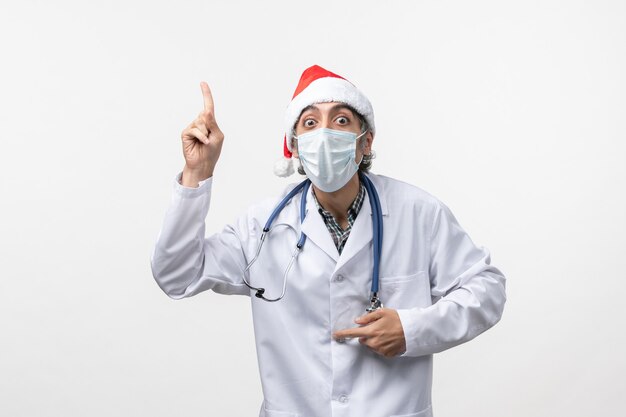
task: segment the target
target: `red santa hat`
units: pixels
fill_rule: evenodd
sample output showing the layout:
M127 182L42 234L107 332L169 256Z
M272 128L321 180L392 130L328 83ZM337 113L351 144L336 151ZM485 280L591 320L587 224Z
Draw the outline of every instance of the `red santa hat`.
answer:
M326 102L339 102L347 104L363 116L369 125L371 132L375 131L374 117L372 105L365 95L358 90L354 85L344 78L315 64L304 71L300 79L291 101L287 108L284 122L285 132L283 147L284 158L277 162L274 168L274 173L279 176L284 177L291 175L294 171L292 160L292 153L291 144L293 129L303 109L312 104Z

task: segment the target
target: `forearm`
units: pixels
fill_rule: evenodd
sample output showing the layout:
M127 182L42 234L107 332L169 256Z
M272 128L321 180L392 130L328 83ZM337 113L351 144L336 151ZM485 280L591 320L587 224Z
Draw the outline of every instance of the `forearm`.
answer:
M209 207L212 181L210 180L198 186L196 182L196 188L189 188L176 183L171 203L166 215L151 258L152 273L156 281L166 294L173 298L182 298L188 295L186 289L199 280L203 272L204 256L204 248L205 220Z
M182 172L181 183L184 187L193 188L198 188L200 182L207 180L213 176L214 165L207 163L202 166L194 169L185 164Z
M484 259L460 278L459 286L440 299L430 307L398 310L403 327L407 344L407 350L403 356L418 356L437 353L465 342L469 341L494 325L500 320L506 300L505 287L505 278L499 270L489 264L489 256L487 251Z

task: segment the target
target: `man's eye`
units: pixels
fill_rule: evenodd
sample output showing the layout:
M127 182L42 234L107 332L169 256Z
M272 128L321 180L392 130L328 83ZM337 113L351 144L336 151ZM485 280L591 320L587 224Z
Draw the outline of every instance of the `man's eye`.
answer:
M307 127L313 127L315 125L315 121L311 119L308 119L304 121L304 126Z
M336 119L337 124L344 125L349 123L349 120L345 117L341 116Z

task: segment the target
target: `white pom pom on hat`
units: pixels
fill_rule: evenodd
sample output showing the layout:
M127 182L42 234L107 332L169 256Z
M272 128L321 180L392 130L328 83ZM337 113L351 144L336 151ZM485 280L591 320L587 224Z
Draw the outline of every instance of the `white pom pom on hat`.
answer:
M277 161L274 165L274 174L280 177L287 177L291 175L295 172L293 165L293 158L285 156Z
M326 102L339 102L347 104L356 110L367 122L373 134L375 130L374 117L372 105L365 95L358 90L354 85L344 78L317 65L314 65L306 69L303 73L290 103L287 108L284 122L285 132L283 147L283 153L284 157L277 161L274 167L274 172L277 176L284 177L291 175L294 171L291 146L292 130L303 109L312 104Z

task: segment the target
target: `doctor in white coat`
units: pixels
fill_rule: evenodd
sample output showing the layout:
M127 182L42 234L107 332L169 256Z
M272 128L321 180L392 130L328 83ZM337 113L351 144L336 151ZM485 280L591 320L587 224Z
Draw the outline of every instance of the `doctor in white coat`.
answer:
M473 243L446 205L420 188L369 172L375 128L372 106L363 93L345 79L316 65L304 71L285 116L284 163L276 169L281 176L293 172L291 159L297 160L312 184L306 192L304 221L300 221L301 190L278 214L255 263L245 270L256 253L265 223L280 200L295 187L289 185L283 194L254 206L221 232L205 238L205 221L212 196L213 173L224 139L214 117L214 103L207 83L201 83L205 109L181 134L186 164L174 183L173 197L150 260L155 280L168 296L178 300L210 289L217 293L251 296L256 347L264 399L259 416L272 417L427 417L433 415L431 401L433 354L468 341L499 322L506 299L504 275L490 263L490 251ZM368 177L379 196L383 229L378 296L384 307L369 312L373 266L373 226L372 196L364 189L359 173ZM306 236L305 244L288 271L284 297L276 302L265 301L246 285L265 288L265 298L279 298L283 288L283 276L301 232Z

